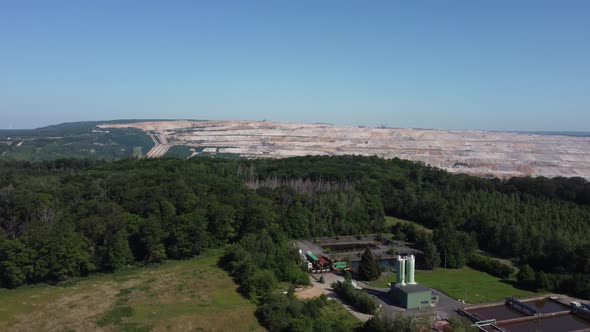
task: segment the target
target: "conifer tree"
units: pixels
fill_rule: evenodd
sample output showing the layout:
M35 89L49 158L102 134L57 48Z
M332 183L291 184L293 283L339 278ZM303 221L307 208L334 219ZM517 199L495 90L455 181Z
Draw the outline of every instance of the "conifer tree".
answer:
M363 253L361 257L361 261L359 265L358 273L361 280L365 280L369 281L378 279L381 273L377 261L374 256L372 252L367 248Z

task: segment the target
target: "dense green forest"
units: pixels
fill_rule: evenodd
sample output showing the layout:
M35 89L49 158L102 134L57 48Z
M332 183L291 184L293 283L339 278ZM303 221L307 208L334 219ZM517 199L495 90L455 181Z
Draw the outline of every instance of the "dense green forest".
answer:
M459 268L469 261L471 252L478 247L502 257L513 259L520 265L528 265L539 275L545 289L590 298L590 183L580 178L518 178L504 181L452 174L414 162L366 157L306 157L277 160L256 160L209 158L116 161L66 160L35 162L0 161L0 287L16 287L26 283L53 282L98 271L113 271L131 264L152 264L168 259L183 259L197 255L205 248L230 246L223 263L241 286L242 293L259 302L263 311L290 306L284 303L269 307L269 301L283 301L272 296L278 282L305 283L306 279L297 264L297 256L289 239L350 234L354 235L396 231L385 228L384 215L390 215L412 220L435 230L430 236L407 234L430 254L428 264ZM490 263L478 261L475 265L495 269ZM312 321L297 321L292 324L316 324Z

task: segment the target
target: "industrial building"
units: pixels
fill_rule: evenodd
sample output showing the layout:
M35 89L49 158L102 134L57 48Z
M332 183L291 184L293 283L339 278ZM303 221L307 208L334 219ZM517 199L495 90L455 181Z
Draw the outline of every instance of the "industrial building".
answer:
M396 263L397 276L397 280L396 284L392 285L390 293L394 304L407 309L415 309L433 305L438 303L440 295L429 288L421 285L415 282L415 257L412 255L404 257L398 256Z
M301 249L299 251L302 258L302 262L306 263L308 270L314 273L321 273L333 271L338 271L349 270L348 263L345 261L333 261L327 256L322 254L322 255L317 256L313 253L311 251L307 251L304 255Z

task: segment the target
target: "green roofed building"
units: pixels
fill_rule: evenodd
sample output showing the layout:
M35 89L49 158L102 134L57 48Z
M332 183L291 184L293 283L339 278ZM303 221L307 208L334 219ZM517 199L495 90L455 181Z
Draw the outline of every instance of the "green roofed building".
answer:
M348 265L347 262L343 261L344 262L334 262L333 265L333 269L337 269L338 270L347 268Z
M308 257L312 262L316 262L320 260L310 251L309 251L306 253Z
M419 284L410 285L408 284L403 286L396 284L391 287L392 298L395 305L408 309L414 309L429 306L438 303L439 295L429 288Z
M405 257L398 256L396 263L397 283L391 286L391 294L394 305L409 309L415 309L436 304L439 300L440 295L429 288L416 283L414 279L415 273L415 259L413 255Z

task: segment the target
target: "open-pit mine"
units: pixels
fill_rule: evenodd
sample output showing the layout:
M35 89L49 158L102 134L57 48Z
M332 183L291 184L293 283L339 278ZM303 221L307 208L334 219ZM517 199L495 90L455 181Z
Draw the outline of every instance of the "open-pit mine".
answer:
M102 124L100 128L137 128L143 130L153 139L155 146L146 156L151 157L160 157L165 155L172 146L186 146L194 149L193 155L231 154L249 158L279 158L310 155L351 155L378 156L384 158L397 158L418 161L453 172L484 176L508 177L515 176L557 176L590 178L590 137L582 137L504 132L351 127L322 124L282 123L255 121L150 121L122 124Z

